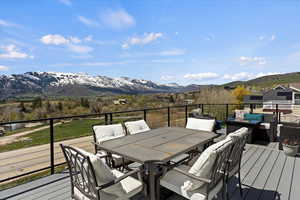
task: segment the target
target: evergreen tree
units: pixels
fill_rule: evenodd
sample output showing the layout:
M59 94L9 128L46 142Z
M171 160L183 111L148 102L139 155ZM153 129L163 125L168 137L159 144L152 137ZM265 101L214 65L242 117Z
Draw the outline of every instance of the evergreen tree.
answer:
M20 107L20 112L27 112L26 108L24 104L24 102L20 102L19 109Z

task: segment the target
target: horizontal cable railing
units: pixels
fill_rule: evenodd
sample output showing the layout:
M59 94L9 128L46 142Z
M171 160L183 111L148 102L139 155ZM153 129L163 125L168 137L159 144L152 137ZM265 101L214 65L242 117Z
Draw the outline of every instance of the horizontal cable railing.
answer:
M149 124L151 128L155 128L165 126L185 126L189 114L193 109L200 108L203 114L208 114L213 116L219 120L225 120L234 113L234 109L241 109L247 106L252 110L256 108L264 108L268 105L264 104L191 104L187 105L178 105L163 107L138 109L113 112L97 113L69 116L54 117L39 119L14 121L8 122L1 122L0 126L22 123L31 123L42 122L47 123L47 130L30 134L37 134L38 141L27 141L25 136L25 141L18 141L12 144L7 144L7 149L5 150L0 149L0 162L6 162L7 166L1 165L0 163L0 183L2 183L28 175L46 170L50 170L51 174L55 173L55 167L59 166L64 164L63 157L59 148L58 142L64 141L65 142L72 145L81 145L88 150L93 150L91 143L92 139L91 134L91 125L97 123L106 124L111 124L115 122L120 122L130 120L144 119ZM275 113L279 119L279 114L283 105L273 104L269 104L268 111ZM23 162L23 166L26 170L15 172L13 167ZM81 123L83 127L82 132L77 135L72 135L72 133ZM9 169L8 167L11 167L11 173L6 177L1 175L2 172L8 173ZM72 122L58 124L60 120L69 120ZM34 148L35 152L26 151L28 147ZM12 151L17 151L19 154L14 155L8 154ZM1 156L1 154L13 156L13 158L8 158ZM35 163L35 166L30 167L30 162ZM63 128L64 127L68 132L67 134ZM75 128L72 130L72 125Z

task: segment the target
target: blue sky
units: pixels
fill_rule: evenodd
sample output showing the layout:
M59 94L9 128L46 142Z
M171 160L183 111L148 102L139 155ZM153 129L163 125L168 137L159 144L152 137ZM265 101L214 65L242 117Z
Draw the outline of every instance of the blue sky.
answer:
M142 0L138 1L128 0L117 1L110 0L2 0L0 10L0 74L12 74L30 71L83 72L93 75L103 75L113 77L127 76L133 78L141 78L161 83L176 82L180 84L198 83L196 84L221 83L238 80L245 80L268 74L293 72L300 71L300 30L299 26L300 16L300 2L295 0L254 0L248 1L226 0L191 0L187 1L173 0Z

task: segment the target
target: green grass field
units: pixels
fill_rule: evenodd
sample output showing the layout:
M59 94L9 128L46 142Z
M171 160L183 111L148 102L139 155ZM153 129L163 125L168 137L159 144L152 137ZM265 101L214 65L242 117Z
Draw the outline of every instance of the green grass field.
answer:
M79 120L74 120L70 122L64 124L58 125L54 127L54 134L55 142L70 139L91 135L92 134L91 129L92 125L97 124L104 124L104 120L94 119L81 119ZM0 146L0 152L4 152L23 148L40 145L49 143L50 142L50 138L49 129L45 129L45 130L38 131L27 135L25 140L19 141L12 143L6 145Z

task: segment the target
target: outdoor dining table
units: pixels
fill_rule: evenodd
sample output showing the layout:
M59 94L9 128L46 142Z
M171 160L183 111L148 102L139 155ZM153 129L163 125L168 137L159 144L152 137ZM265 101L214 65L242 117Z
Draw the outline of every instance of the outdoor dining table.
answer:
M199 146L207 144L217 137L216 133L176 127L165 127L163 128L159 128L136 134L122 137L107 141L97 145L99 148L111 153L120 155L125 158L142 164L141 176L143 177L143 181L145 185L144 192L147 200L160 200L160 179L169 163L169 161L175 157L188 152Z

